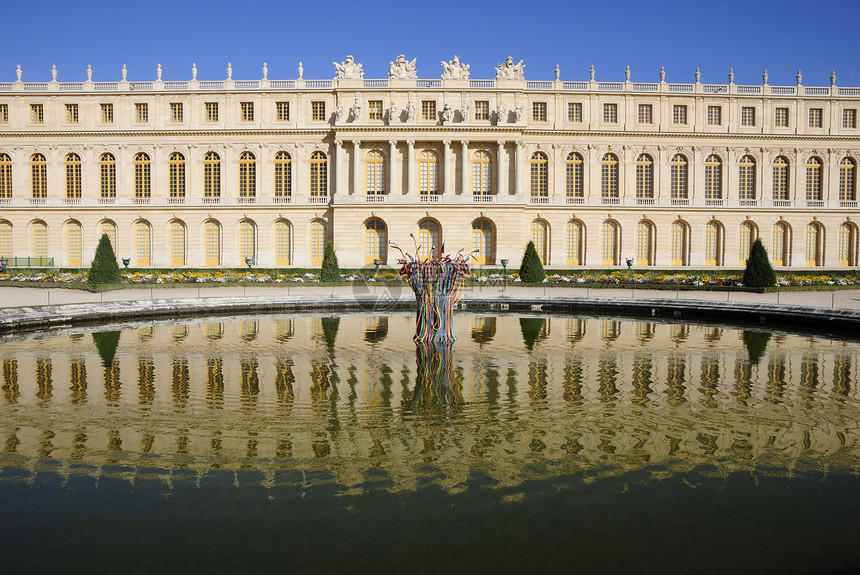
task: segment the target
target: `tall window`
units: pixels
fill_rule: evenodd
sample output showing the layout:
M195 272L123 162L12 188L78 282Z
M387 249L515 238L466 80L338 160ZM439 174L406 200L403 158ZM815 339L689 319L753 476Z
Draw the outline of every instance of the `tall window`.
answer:
M572 103L568 103L568 122L581 123L582 121L582 104L578 102L574 102Z
M205 249L205 264L209 266L221 265L221 226L216 220L207 220L204 225Z
M788 225L784 222L777 222L773 228L772 247L771 252L772 264L775 266L785 266L789 265L789 250L790 242L789 233L790 231Z
M824 231L822 226L816 222L812 222L807 225L806 232L806 266L822 266L824 261L823 252Z
M67 225L68 260L69 266L82 266L82 229L80 223L76 221L70 221Z
M211 198L216 198L220 197L220 185L221 181L220 166L220 158L217 153L210 151L205 154L204 159L204 197Z
M255 197L256 191L256 166L254 154L248 151L240 153L239 166L239 196L244 198Z
M705 228L705 265L710 266L721 266L723 261L722 255L723 253L723 228L717 221L709 221Z
M11 223L6 220L2 220L0 223L0 257L9 258L13 257L14 252L13 249L13 229Z
M274 193L275 197L286 197L291 196L291 183L292 179L291 168L291 157L289 153L281 151L275 155L274 166Z
M755 107L741 107L741 126L747 127L751 127L755 126Z
M806 201L822 201L822 161L816 157L812 157L807 161L806 180Z
M142 152L135 155L134 159L135 189L135 198L151 198L150 159L148 155Z
M2 103L4 104L0 104L0 124L8 124L9 119L8 112L8 104Z
M548 260L549 247L548 242L548 225L546 221L542 220L533 220L531 227L531 238L542 264L546 265Z
M77 124L79 120L78 104L66 104L66 124Z
M385 194L385 174L386 168L385 161L385 157L381 151L377 150L371 150L366 157L366 196Z
M566 171L566 197L583 197L584 193L583 162L582 156L577 153L573 152L567 155L565 167Z
M618 265L620 262L619 227L617 223L610 220L605 220L601 227L601 265Z
M689 233L687 224L683 221L677 220L672 224L671 233L671 266L685 266L689 265L688 253L689 239Z
M722 198L722 163L720 158L716 155L712 154L707 157L705 164L705 200L716 200Z
M639 104L638 109L638 124L653 124L653 109L651 104Z
M640 154L636 161L636 198L653 198L653 159L647 154Z
M179 220L174 220L170 223L171 257L171 265L176 266L184 266L186 262L185 260L186 254L186 228L183 222Z
M618 159L614 154L608 153L603 156L601 163L601 198L615 198L619 197L618 168Z
M146 220L138 220L135 226L137 266L147 266L151 264L152 250L152 240L151 225Z
M240 102L241 121L246 122L250 122L254 121L254 102Z
M103 220L101 223L99 232L100 232L99 238L103 235L107 235L113 249L116 254L117 248L117 228L115 223L109 220Z
M757 236L757 231L755 225L749 221L744 221L740 226L739 230L738 253L739 256L738 261L740 266L745 266L746 262L750 255L752 245Z
M48 257L48 228L44 221L39 220L33 223L33 244L34 248L33 255L38 260L46 260ZM48 262L37 262L37 266L40 263L46 264Z
M678 125L687 125L687 105L673 105L673 124Z
M578 220L569 220L566 226L566 265L584 265L584 228L582 222Z
M12 165L10 156L4 153L0 153L0 199L12 199Z
M325 101L312 101L311 113L312 111L311 117L312 121L325 121Z
M310 196L327 196L327 160L325 154L319 150L311 154L310 163Z
M290 222L284 219L280 219L275 222L275 265L291 265L292 231Z
M421 108L422 120L433 121L437 120L436 105L436 101L422 101Z
M32 198L47 198L47 192L46 161L44 155L38 153L31 156L31 172Z
M66 180L66 198L70 199L81 198L82 185L81 176L81 161L79 156L74 153L70 153L65 157Z
M185 198L185 158L180 152L173 152L169 157L169 196L172 198Z
M379 218L371 218L365 224L365 264L373 264L375 259L379 259L383 264L387 263L387 228L385 223Z
M439 224L434 219L426 218L419 222L419 258L428 258L431 254L432 249L439 250L441 246L441 230Z
M289 121L290 117L290 113L289 102L285 101L276 102L276 121Z
M472 247L474 254L476 264L481 265L486 265L494 263L495 259L494 248L494 237L493 226L491 222L485 218L480 218L473 221L472 226Z
M240 223L239 229L240 233L240 265L245 264L248 259L256 260L256 226L254 222L245 218Z
M713 126L720 126L722 122L721 121L721 106L707 106L707 124Z
M617 123L618 119L617 108L617 104L613 103L604 103L603 108L603 122L608 123Z
M777 127L789 127L789 108L779 107L775 108L774 117L774 125Z
M111 199L116 197L116 166L115 157L110 153L103 153L100 157L99 167L100 171L100 197L103 199Z
M637 225L636 232L636 264L642 266L654 266L654 228L653 224L645 220L641 220Z
M547 122L547 102L533 102L533 121L538 122Z
M785 201L789 200L789 162L784 156L778 156L773 163L773 200L778 201Z
M840 165L839 194L840 201L856 201L856 165L853 159L849 157L846 157L841 160Z
M854 224L846 222L840 226L839 237L839 255L838 262L840 266L855 266L858 264L857 257L857 245L858 239L857 228Z
M744 155L739 162L739 188L738 196L740 200L756 200L755 177L755 161L750 155Z
M492 161L489 153L483 150L480 150L474 153L472 160L472 188L473 195L491 195L492 174Z
M548 163L547 156L541 152L535 152L531 157L531 197L548 197Z
M320 219L316 219L311 222L310 228L311 240L311 265L319 265L322 263L324 254L326 239L326 223Z
M113 103L100 103L101 122L107 124L113 123Z
M810 108L809 111L809 124L808 124L810 128L822 128L823 108Z
M434 195L438 194L438 165L436 153L430 150L423 150L419 155L418 161L419 185L419 191L420 195Z
M680 154L676 154L671 158L670 169L670 187L671 199L688 199L688 162L686 156Z

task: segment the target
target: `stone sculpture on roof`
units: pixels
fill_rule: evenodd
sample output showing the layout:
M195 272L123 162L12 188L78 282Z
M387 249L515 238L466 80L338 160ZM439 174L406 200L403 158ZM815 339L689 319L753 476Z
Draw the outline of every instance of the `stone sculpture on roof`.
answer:
M402 54L397 56L396 61L390 62L389 71L389 79L417 79L416 63L417 57L411 61L407 61L404 55Z
M523 60L521 60L516 64L514 64L512 57L508 56L505 63L501 64L497 67L495 79L498 80L524 80L524 67Z
M454 55L454 59L448 62L442 61L443 72L441 77L444 79L469 79L470 74L469 72L469 64L461 64L458 55Z
M352 55L348 55L345 61L339 64L335 62L333 62L336 69L336 74L335 78L340 79L363 79L364 73L361 62L356 64Z

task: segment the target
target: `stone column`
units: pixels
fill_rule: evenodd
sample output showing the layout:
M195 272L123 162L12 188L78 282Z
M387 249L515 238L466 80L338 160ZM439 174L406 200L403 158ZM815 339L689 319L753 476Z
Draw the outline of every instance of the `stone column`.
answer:
M442 140L443 148L443 177L441 194L446 195L452 194L453 184L452 171L450 167L451 165L451 148L450 150L451 140Z
M389 179L388 184L388 194L392 196L395 192L396 180L395 176L396 172L396 164L397 144L397 140L389 140L389 170L388 175Z
M345 155L344 151L343 142L335 140L333 148L334 161L332 162L335 172L333 180L333 195L340 196L343 192L343 177Z
M353 183L352 194L360 194L360 168L361 164L360 153L360 146L361 142L358 140L353 140Z
M524 156L525 154L525 149L522 141L516 141L516 149L514 171L514 190L510 193L513 195L519 195L524 194L523 179L525 160Z
M414 187L415 177L414 148L415 140L406 140L407 147L406 170L406 181L404 187L404 193L411 196L415 193Z
M468 148L469 140L461 140L461 190L460 194L469 195L469 180L468 180L470 171L469 168L469 155Z
M505 149L505 140L497 140L498 151L497 154L498 166L498 170L496 191L498 195L507 195L509 182L507 160Z
M793 174L790 174L789 187L789 198L796 203L805 199L805 189L806 181L805 164L802 163L802 157L797 149L793 155Z

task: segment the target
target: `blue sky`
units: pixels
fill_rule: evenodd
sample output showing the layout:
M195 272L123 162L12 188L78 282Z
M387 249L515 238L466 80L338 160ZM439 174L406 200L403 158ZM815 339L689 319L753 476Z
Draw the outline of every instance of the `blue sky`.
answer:
M736 84L760 84L763 69L767 67L772 85L794 85L797 68L803 69L804 85L828 85L831 68L837 71L839 86L860 86L860 38L856 29L860 8L857 0L825 0L817 2L759 0L635 2L522 1L468 2L449 1L389 3L292 1L243 3L234 1L63 2L48 0L37 2L4 2L0 51L0 81L14 81L16 64L22 66L25 81L49 81L51 65L57 64L59 81L83 81L87 64L92 64L95 81L119 81L122 64L128 65L128 80L152 80L158 63L162 64L164 80L189 80L192 61L197 63L199 79L225 79L227 62L232 62L233 79L260 79L262 63L267 61L270 79L293 79L300 60L308 80L334 77L333 59L340 62L350 53L362 62L368 78L387 78L387 65L400 53L417 60L420 78L439 78L441 63L457 54L471 66L472 78L492 78L494 67L508 55L524 60L528 80L550 80L558 63L563 80L586 80L589 66L595 65L598 81L621 81L629 64L633 81L657 82L660 66L665 66L669 82L692 82L695 68L701 67L703 83L726 83L728 67L734 67Z

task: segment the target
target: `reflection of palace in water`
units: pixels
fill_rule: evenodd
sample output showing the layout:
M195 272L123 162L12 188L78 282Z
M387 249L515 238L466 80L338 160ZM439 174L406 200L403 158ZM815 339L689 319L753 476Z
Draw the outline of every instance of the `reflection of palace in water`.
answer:
M278 470L326 470L340 484L355 485L371 467L386 470L398 488L413 488L430 468L435 481L452 490L476 470L511 485L532 477L576 472L613 473L649 466L673 472L711 464L723 473L756 468L857 468L860 461L858 361L854 343L720 327L595 318L458 316L455 345L442 355L432 348L417 350L411 339L414 324L411 315L319 317L299 315L193 320L183 323L140 324L119 332L84 332L81 328L4 340L0 357L0 469L15 466L33 471L112 473L132 477L184 468L203 473L211 469L258 469L271 479ZM443 372L448 388L437 387Z

